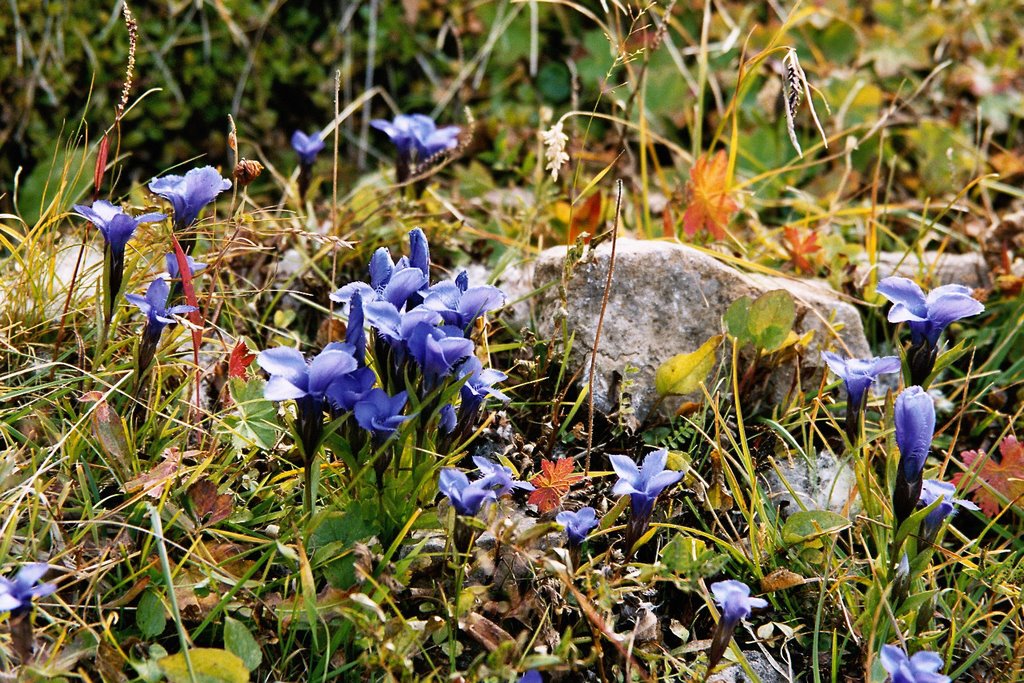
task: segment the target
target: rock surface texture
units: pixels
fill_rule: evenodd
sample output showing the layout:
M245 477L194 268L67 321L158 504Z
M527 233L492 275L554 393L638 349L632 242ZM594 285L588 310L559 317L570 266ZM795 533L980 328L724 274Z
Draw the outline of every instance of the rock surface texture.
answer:
M879 253L877 265L878 279L893 276L907 277L926 284L929 288L949 284L960 284L972 288L981 288L988 287L990 283L990 269L981 253L953 254L929 251L923 253L920 258L915 254L884 252ZM865 263L857 266L855 282L866 283L871 266Z
M640 420L647 416L657 400L654 385L656 368L674 355L694 351L710 337L723 331L722 316L733 301L744 295L754 298L770 290L788 290L797 304L796 332L815 331L811 347L799 361L801 376L805 381L821 370L820 349L831 348L862 358L870 353L858 311L824 283L744 273L699 250L681 244L619 238L614 273L598 351L594 385L595 408L608 413L618 404L621 380L629 366L636 368L631 389L633 410ZM541 336L561 338L562 321L575 336L569 360L571 373L581 368L579 383L585 387L609 265L611 246L607 242L582 258L573 268L564 288L564 308L560 286L566 255L565 247L550 248L537 258L533 283L535 288L547 287L538 297L536 315ZM768 390L781 400L791 384L793 366L786 381L776 382Z

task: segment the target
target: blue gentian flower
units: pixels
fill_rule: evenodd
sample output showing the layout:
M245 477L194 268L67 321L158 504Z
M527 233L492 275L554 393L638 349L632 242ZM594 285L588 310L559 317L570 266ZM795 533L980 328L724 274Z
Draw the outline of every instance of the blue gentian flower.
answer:
M307 135L303 131L296 130L291 137L291 145L300 158L300 163L305 166L311 166L314 164L316 157L324 148L325 144L320 135L319 131L315 131Z
M91 222L103 235L105 242L105 268L108 281L108 290L104 292L105 302L104 312L106 321L110 320L116 298L122 287L126 246L140 224L145 223L157 222L167 217L163 213L149 213L133 217L126 213L122 207L116 206L105 200L98 200L90 206L74 205L75 213Z
M911 386L900 393L895 402L894 416L896 439L900 452L900 459L893 499L894 514L898 525L909 517L920 498L922 473L930 449L935 427L935 411L932 397L919 386Z
M127 244L141 223L147 223L158 222L166 218L166 214L153 212L134 217L126 213L123 208L104 200L99 200L88 206L77 204L73 206L75 213L91 222L100 231L111 251L123 255Z
M448 497L452 506L459 515L470 516L475 516L485 504L493 503L497 500L496 492L486 487L479 481L471 483L466 474L455 468L445 468L441 470L439 481L439 490Z
M45 563L31 563L21 567L13 579L0 578L0 612L9 612L16 616L27 613L31 610L33 599L49 596L56 591L56 586L51 583L38 583L49 569L49 565Z
M719 606L721 611L721 618L716 626L709 651L707 670L710 672L719 662L733 636L735 629L742 619L748 618L753 608L762 608L768 605L767 601L761 598L750 598L750 588L745 583L735 580L725 580L712 583L710 588L716 602Z
M876 357L865 360L851 358L846 360L837 354L829 352L822 352L822 358L833 372L843 380L849 397L848 403L849 407L862 406L867 391L877 379L879 375L899 372L901 368L900 359L895 356Z
M716 602L720 607L723 621L734 624L748 617L754 608L765 608L769 603L761 598L750 598L751 588L741 581L733 580L723 580L711 584L710 588Z
M543 683L543 679L540 673L536 669L532 669L524 673L522 677L519 679L518 683Z
M447 324L466 330L483 314L501 307L505 301L505 295L496 287L489 285L468 287L468 274L463 270L454 282L441 282L433 285L424 301L424 306L439 312Z
M478 483L482 486L494 491L498 498L511 492L515 488L531 491L535 488L530 482L514 480L512 469L480 456L474 456L472 459L481 473Z
M412 417L400 414L407 401L407 392L403 391L391 396L381 389L375 388L366 394L355 406L353 410L357 423L364 429L370 432L377 438L386 438L394 435L402 423Z
M352 347L353 354L360 366L365 365L367 340L364 327L365 321L362 298L361 294L355 293L349 301L348 318L346 325L346 343Z
M264 389L264 398L273 401L296 400L298 409L298 425L299 437L307 465L312 461L318 449L323 430L324 400L331 385L357 369L357 362L346 345L332 342L308 363L298 350L288 347L277 347L260 352L256 362L271 375Z
M461 401L459 411L459 421L464 427L475 423L480 408L486 398L492 397L503 402L509 402L509 397L493 386L507 379L507 375L494 369L484 369L479 359L474 356L469 356L458 367L459 379L468 377L460 390Z
M334 301L347 304L357 292L361 297L365 306L372 302L381 301L391 304L397 311L401 311L414 294L425 292L427 288L427 279L418 268L405 268L388 273L386 279L377 280L371 276L371 284L359 281L350 283L331 294L330 298ZM385 271L381 270L376 273L378 277Z
M645 517L650 515L656 499L664 489L680 480L683 476L681 472L666 469L668 450L662 449L650 453L645 458L642 466L639 470L634 461L627 456L619 455L609 455L614 471L620 476L611 493L617 496L630 495L631 511L634 517Z
M943 665L943 660L938 654L925 651L918 652L909 658L903 649L897 646L889 645L883 645L881 652L881 659L883 667L891 676L891 683L950 683L951 678L939 673Z
M439 428L446 434L451 434L456 428L458 423L457 416L454 406L450 404L445 404L440 411Z
M932 479L923 480L919 503L919 507L926 508L937 501L941 501L926 517L922 524L921 535L927 539L934 538L943 522L955 515L958 507L976 511L980 509L977 505L967 500L955 498L954 495L956 488L954 484Z
M935 412L933 398L919 386L912 386L903 390L896 399L894 413L896 439L901 455L900 467L909 481L920 479L927 456L930 450L935 428Z
M410 332L406 341L409 352L421 368L428 389L433 388L439 379L452 373L459 362L473 355L474 345L472 341L462 336L459 331L434 326L424 323L419 323Z
M926 340L932 346L936 345L939 337L944 329L951 323L966 317L977 315L985 310L984 304L973 298L970 289L964 286L953 284L937 287L926 296L920 286L911 280L903 277L888 277L878 283L876 290L894 304L888 314L888 321L893 322L907 322L911 330L912 341Z
M851 444L855 444L859 434L860 416L866 403L867 391L880 375L901 371L900 359L894 356L876 357L867 360L855 359L845 359L835 353L822 352L822 357L830 369L844 381L848 396L845 423L845 431Z
M425 277L429 278L430 270L429 244L425 234L421 228L414 228L409 233L410 249L409 262L409 266L417 269L421 271Z
M370 125L386 134L397 149L400 156L411 158L414 152L418 162L422 163L440 152L456 148L460 130L459 126L450 126L439 129L433 119L423 114L402 115L398 114L392 122L382 119L371 120Z
M231 189L231 180L222 177L218 171L211 166L190 169L184 176L169 175L151 180L148 186L153 193L169 201L173 208L175 229L182 230L191 227L204 207L210 203L222 192Z
M358 367L357 369L339 376L326 389L326 397L337 410L343 412L351 411L359 401L364 399L376 383L377 377L371 368L365 367Z
M172 317L198 310L195 306L187 305L178 305L167 308L166 304L169 294L169 286L164 278L157 278L149 286L145 296L132 293L126 294L125 298L147 316L145 336L158 339L166 325L176 322Z
M165 256L166 269L169 277L174 280L180 279L181 273L175 252L168 252ZM196 262L190 255L186 255L187 264L191 275L193 276L198 272L206 268L207 264Z
M937 344L942 331L954 321L984 312L984 305L972 297L970 289L961 285L944 285L933 290L926 296L918 285L907 278L889 277L878 283L877 291L894 303L888 314L889 322L907 322L911 330L911 345L907 352L907 363L910 370L910 385L924 385L933 370L937 355Z
M565 529L570 546L579 546L584 542L591 531L598 526L599 522L594 508L588 506L576 511L562 511L556 517L556 522L562 525Z
M633 460L623 455L610 455L609 459L619 479L614 486L612 493L617 496L630 495L631 512L625 536L626 562L630 560L636 542L642 537L648 528L655 501L662 491L682 478L682 473L665 469L667 462L667 450L662 449L649 453L645 458L642 468L638 469Z

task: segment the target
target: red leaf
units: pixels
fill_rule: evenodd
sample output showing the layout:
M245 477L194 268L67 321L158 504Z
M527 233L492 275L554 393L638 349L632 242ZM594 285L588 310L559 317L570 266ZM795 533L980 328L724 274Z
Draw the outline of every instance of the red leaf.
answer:
M994 517L999 513L1003 506L998 497L984 487L979 479L1014 504L1019 504L1024 495L1024 445L1012 436L1007 436L999 446L1000 456L997 460L993 454L987 454L983 451L966 451L961 453L961 457L972 474L958 473L952 477L952 482L959 487L965 478L974 484L967 490L971 497L987 516Z
M199 349L202 342L202 333L203 321L198 309L198 302L194 291L192 274L185 254L176 236L172 234L171 237L187 303L197 309L188 313L188 318L193 324L191 331L193 346L194 363L196 367L195 396L195 407L197 411L201 408L200 385Z
M218 494L216 485L208 479L199 480L189 488L188 495L193 505L193 508L200 522L209 515L208 523L212 525L229 517L232 511L232 496L228 494Z
M802 237L798 228L794 226L786 226L784 229L785 247L795 267L799 270L807 272L812 272L814 268L807 256L812 253L820 251L821 247L817 238L817 234L813 231Z
M584 240L588 242L597 233L600 226L602 217L603 195L599 190L587 198L572 216L569 232L569 239L570 243L574 242L584 231L590 236Z
M705 154L698 158L691 169L687 187L688 205L683 217L683 226L687 236L692 236L704 228L716 239L723 239L727 237L726 228L733 214L739 207L731 195L728 173L728 157L723 149L713 155Z
M230 378L239 378L244 379L246 374L246 370L256 357L256 354L250 352L247 347L244 341L239 341L231 351L229 362L229 370L228 374Z
M99 145L96 162L94 170L94 197L98 197L99 195L106 167L109 151L109 136L105 134Z
M560 506L562 499L569 490L571 485L581 480L583 475L573 473L574 464L572 458L563 458L554 462L547 460L541 460L542 472L534 476L529 482L535 486L535 490L529 496L528 503L537 505L539 511L542 515Z

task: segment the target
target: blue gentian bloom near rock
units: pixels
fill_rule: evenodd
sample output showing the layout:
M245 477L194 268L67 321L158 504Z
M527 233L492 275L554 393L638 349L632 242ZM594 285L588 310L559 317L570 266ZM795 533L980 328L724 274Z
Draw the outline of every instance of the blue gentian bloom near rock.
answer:
M511 469L481 456L474 456L472 460L479 470L481 475L477 482L482 486L495 492L497 498L506 495L516 488L530 491L534 490L534 486L528 482L515 480Z
M301 165L310 166L314 164L317 156L324 148L325 144L320 135L319 131L315 131L308 134L298 130L293 133L290 142L292 147L299 157Z
M750 588L745 583L735 580L724 580L710 584L712 594L721 611L721 617L714 631L708 657L708 673L712 670L720 660L733 636L735 630L740 621L750 616L752 609L765 607L769 604L764 599L750 597Z
M743 619L749 617L753 608L763 608L768 605L767 601L761 598L750 598L751 588L741 581L733 580L722 580L710 585L711 592L720 608L723 621L734 625Z
M556 522L562 525L565 529L570 546L579 546L584 542L592 530L598 526L599 522L594 507L587 506L577 511L562 511L556 517Z
M935 428L935 412L933 398L919 386L912 386L901 392L895 401L894 416L896 439L900 454L900 459L893 502L895 516L898 524L905 520L912 512L920 497L922 472L931 446Z
M180 279L181 273L175 252L168 252L165 256L166 269L169 277L174 280ZM191 275L193 276L198 272L206 268L207 264L196 262L190 255L186 255L187 264Z
M288 347L277 347L260 352L256 362L271 375L264 389L264 398L273 401L296 400L298 409L298 424L299 438L307 465L311 462L318 448L323 429L324 400L331 385L356 369L358 364L345 344L333 343L328 345L309 363L298 350Z
M943 665L943 659L936 653L924 651L918 652L909 657L902 648L892 645L883 645L881 652L881 659L883 667L891 676L891 683L950 683L951 678L939 673Z
M625 455L609 455L611 463L619 479L614 486L612 493L617 496L630 495L631 511L634 516L642 517L650 515L655 501L662 491L682 478L682 472L664 469L667 463L667 450L661 449L650 453L645 458L641 468L637 468L636 463Z
M457 514L467 516L476 516L485 504L496 501L498 496L495 491L487 487L480 481L470 482L466 474L455 468L445 468L441 470L439 481L439 491L447 496Z
M843 380L848 395L845 429L850 443L855 443L859 428L859 420L865 404L868 390L881 374L895 373L901 370L900 359L894 356L876 357L867 360L846 358L830 352L822 352L822 358L833 372Z
M468 287L468 275L463 271L454 282L441 282L430 287L429 293L424 301L424 306L440 313L445 322L466 331L482 314L501 307L505 301L505 296L497 287L486 285Z
M355 405L353 410L357 423L364 429L370 432L377 438L387 438L395 434L400 425L412 416L402 415L408 397L407 392L403 391L391 396L381 389L375 388L370 391Z
M984 304L973 298L970 288L953 284L938 287L927 294L913 281L903 277L888 277L879 282L876 290L894 304L887 315L890 322L907 322L911 332L911 346L908 351L908 363L911 373L911 384L923 385L932 371L937 355L937 345L940 335L949 324L966 317L977 315L985 310Z
M104 253L106 286L104 315L106 321L110 320L116 298L122 287L126 245L141 223L159 222L167 217L163 213L149 213L134 217L126 213L123 208L104 200L98 200L90 206L74 205L74 212L92 223L104 237L105 243Z
M21 567L12 579L0 578L0 612L10 612L14 617L31 611L33 600L51 595L56 591L56 586L51 583L39 583L41 579L49 569L49 565L45 563L31 563Z
M609 455L611 463L619 479L614 486L612 492L615 496L630 495L631 513L625 537L626 551L626 561L630 559L635 544L647 530L655 501L662 491L682 478L682 473L665 469L667 462L667 450L661 449L647 454L641 468L637 468L633 460L623 455Z
M927 539L934 539L943 522L955 515L958 507L976 511L981 509L972 502L954 497L956 489L954 484L933 479L923 480L919 503L919 506L923 508L930 506L937 501L942 501L926 517L922 524L921 535Z
M212 202L222 192L231 189L231 180L222 177L218 171L211 166L190 169L184 176L176 175L169 175L151 180L148 186L153 193L169 201L173 208L175 230L186 230L194 224L203 208ZM194 245L194 239L188 243Z

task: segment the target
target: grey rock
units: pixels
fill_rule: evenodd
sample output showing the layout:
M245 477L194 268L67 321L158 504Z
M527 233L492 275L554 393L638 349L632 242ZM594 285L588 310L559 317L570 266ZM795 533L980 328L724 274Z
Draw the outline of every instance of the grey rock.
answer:
M901 252L880 252L876 266L879 279L891 276L907 277L930 287L934 287L948 284L960 284L972 288L984 288L990 285L990 269L982 255L978 253L956 254L927 251L920 258L915 254L905 254ZM857 266L855 273L855 281L859 284L866 284L872 267L865 262Z
M627 366L636 368L632 393L635 415L642 420L656 403L654 383L656 368L674 355L694 351L710 337L723 331L722 317L732 302L744 295L754 298L775 288L787 290L797 303L797 332L815 331L811 349L801 360L801 376L807 384L823 366L818 350L837 347L851 355L867 356L869 349L858 310L823 282L744 273L719 261L712 256L682 244L625 239L618 240L614 275L598 351L594 385L595 407L607 413L618 403L618 379L625 375ZM539 294L535 310L539 334L546 337L561 337L562 319L575 336L569 359L571 373L581 368L580 384L585 387L609 264L610 244L605 243L579 261L565 285L565 305L563 309L559 287L567 250L562 246L544 251L535 262L534 289L548 286ZM769 388L780 402L789 388L793 367L788 375Z
M774 469L768 472L766 479L770 497L785 515L804 509L813 510L826 510L849 517L859 511L859 502L856 498L857 488L856 476L849 459L840 459L830 452L823 451L813 460L807 461L797 455L790 459L776 460Z
M754 683L758 681L762 683L788 683L791 679L779 672L762 652L754 650L748 651L744 650L743 654L751 669L756 675L757 679L752 679L740 665L735 664L719 671L708 678L707 683Z

